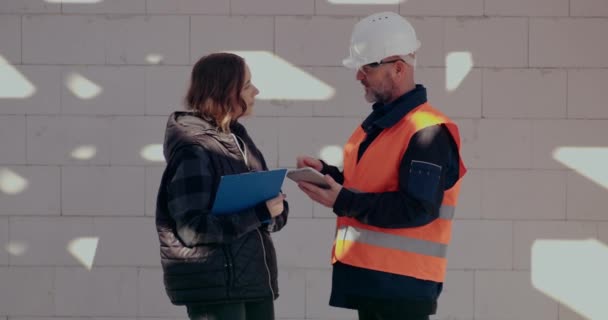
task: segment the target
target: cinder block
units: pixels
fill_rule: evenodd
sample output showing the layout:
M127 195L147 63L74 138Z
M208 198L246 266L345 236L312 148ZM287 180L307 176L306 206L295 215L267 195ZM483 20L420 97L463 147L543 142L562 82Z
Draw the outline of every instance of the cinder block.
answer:
M184 99L189 88L191 67L163 66L158 67L149 67L145 69L145 111L146 115L168 115L174 111L185 110Z
M107 21L97 16L76 16L40 15L31 15L22 17L22 52L23 62L29 64L104 64L106 60L104 25ZM125 32L126 28L122 28L121 32Z
M417 66L425 67L440 66L446 66L446 53L444 45L445 33L445 22L443 18L431 18L427 17L423 18L415 17L407 17L407 20L414 26L418 38L422 45L416 54L416 62Z
M144 216L144 168L140 167L63 167L62 172L61 187L62 211L64 215L127 216Z
M567 178L567 197L566 201L567 205L567 219L572 220L578 220L607 221L608 217L603 209L599 209L608 204L608 200L606 196L606 192L605 181L599 175L595 177L588 177L576 171L569 171Z
M266 118L258 117L260 118L252 117L254 118L245 119L241 122L246 128L248 133L254 142L257 148L261 151L268 166L271 169L277 168L278 152L278 138L279 118Z
M489 219L520 220L557 220L566 218L566 173L562 171L555 171L505 170L497 170L495 171L487 171L483 176L482 201L482 217ZM543 198L548 201L538 201Z
M138 270L134 268L95 268L91 270L70 267L68 268L60 268L55 270L54 298L55 310L54 314L61 316L137 316L137 284Z
M20 266L70 266L91 267L96 258L97 246L93 245L98 236L93 230L93 218L71 217L12 217L10 221L10 240L17 248L22 247L22 253L11 256L11 265Z
M404 1L400 1L400 14L407 16L479 16L483 15L484 7L484 0L459 0L455 1L447 0L406 0Z
M360 124L361 120L356 118L280 118L279 125L279 166L294 166L297 156L306 155L327 160L330 164L341 165L342 161L342 147L346 142L356 127Z
M333 307L329 306L329 301L331 290L331 270L308 270L306 278L306 319L322 319L326 320L341 319L357 319L357 313L353 310Z
M595 224L590 222L589 223L573 221L516 221L514 224L514 263L515 269L531 270L532 266L532 247L537 240L582 240L597 237L597 230Z
M162 155L162 146L164 139L167 117L163 116L146 116L144 117L117 117L112 119L111 126L111 164L118 165L164 165L164 159Z
M230 1L220 0L175 0L171 1L161 0L147 0L147 12L150 14L205 14L216 15L228 15L230 12Z
M331 208L326 207L314 201L307 197L308 201L309 201L314 204L313 205L313 217L316 218L324 218L334 222L334 226L337 217L333 211L333 209Z
M182 306L176 306L172 305L164 289L162 270L159 268L141 268L138 273L137 290L139 298L138 303L138 317L145 317L156 318L158 317L180 319L187 319L186 307Z
M572 309L565 305L561 304L559 306L559 319L562 320L585 320L589 318L584 317Z
M9 164L15 164L24 163L26 159L25 155L26 147L26 118L23 116L0 116L0 145L2 145L3 152L0 155L0 163Z
M274 244L277 250L278 262L281 267L314 268L318 268L329 269L331 262L331 250L333 243L335 231L335 222L327 219L294 219L289 220L284 229L277 233L273 234ZM314 234L310 233L314 230Z
M215 52L224 51L261 51L274 52L274 20L270 17L253 17L249 16L245 17L211 16L191 17L190 56L190 60L192 64L196 63L202 56ZM222 30L222 32L217 32L217 30Z
M107 40L105 47L107 64L155 64L186 65L189 61L189 17L181 16L134 16L136 17L126 16L122 17L109 18L105 21L105 35Z
M0 314L15 316L21 315L36 316L46 316L54 313L54 302L53 297L55 289L54 284L54 268L10 268L0 268L0 281L3 285L0 291Z
M608 81L608 70L601 69L589 70L581 69L583 70L568 70L568 118L601 119L608 119L608 110L602 102L608 100L608 92L606 84Z
M571 0L570 3L570 16L582 16L599 17L603 17L608 16L608 8L604 0Z
M20 89L11 92L12 97L5 97L0 100L0 114L55 114L60 113L61 84L59 80L61 77L61 67L36 65L37 66L23 65L14 66L4 65L0 65L0 74L4 73L13 76L8 78Z
M475 319L488 319L501 320L524 319L558 319L558 314L557 303L549 297L532 286L530 272L510 271L477 271L475 278Z
M512 1L490 0L486 0L484 8L485 10L485 14L489 16L530 16L534 17L543 16L569 16L569 0L519 0Z
M456 121L459 126L461 138L461 150L464 161L468 168L504 168L523 169L530 168L532 163L532 125L531 121L525 120L463 120Z
M533 162L534 168L553 169L560 169L569 168L566 164L566 159L560 159L561 147L584 147L605 146L605 141L604 137L608 134L608 129L607 122L602 120L535 120L533 123Z
M482 111L482 73L481 69L473 69L469 72L455 89L451 89L453 84L448 84L448 77L452 77L447 73L458 72L450 69L442 68L419 68L416 72L416 82L425 86L427 91L428 102L434 107L451 117L472 118L480 118Z
M598 223L598 240L603 242L604 244L608 245L608 223Z
M472 320L474 315L474 282L475 275L473 271L447 271L446 280L444 284L444 289L440 296L438 303L438 319L443 319L447 320L456 319L467 319Z
M312 116L329 116L358 117L362 118L368 115L372 111L371 104L366 101L364 97L365 92L362 84L356 80L356 71L342 67L316 67L311 70L313 75L334 89L334 96L326 100L317 100L312 102L313 110Z
M482 202L482 191L484 187L483 183L484 171L483 170L467 169L467 172L462 181L458 202L455 214L455 219L480 219L482 214L481 204Z
M28 163L44 165L53 164L103 164L108 165L110 161L110 118L104 117L62 116L29 116L27 120L27 155Z
M0 245L3 249L0 252L0 266L7 266L9 263L9 250L12 246L9 237L9 221L8 217L0 217ZM4 314L1 312L0 310L0 314ZM14 253L10 253L11 255Z
M513 264L512 251L513 253L513 227L512 222L507 221L469 220L456 220L453 224L452 241L448 250L448 269L511 269Z
M99 237L99 241L95 261L95 266L125 266L129 267L148 266L156 267L160 266L160 253L159 242L154 219L149 217L141 218L121 218L114 217L110 218L94 218L94 236Z
M162 176L165 168L156 166L152 167L149 166L145 168L145 216L155 216L156 212L156 207L157 197Z
M311 117L313 114L313 106L314 102L305 100L270 99L264 100L258 98L254 107L254 113L256 116L271 117Z
M296 183L288 178L286 178L282 188L283 193L287 195L287 200L289 204L290 209L289 218L313 218L313 202L303 191L299 189Z
M505 69L501 70L495 69L485 69L483 75L483 114L485 118L541 118L545 119L556 118L566 118L567 86L567 72L563 70ZM514 95L528 98L517 101L513 100Z
M4 15L0 15L0 43L4 44L0 50L0 66L6 63L19 64L21 61L21 20L20 16ZM2 12L4 4L0 5L0 12ZM2 70L0 74L4 73Z
M5 166L0 168L0 215L60 215L60 209L60 168L49 166Z
M381 1L382 4L373 4L379 1L355 1L333 0L315 0L315 11L316 15L337 15L360 16L366 16L373 13L387 11L398 12L398 2L403 0L387 1Z
M87 67L64 67L62 74L62 114L111 115L143 115L145 111L145 96L144 67L139 67L91 66Z
M234 15L314 15L314 0L232 0L230 4L231 8L231 14Z
M277 317L290 319L295 318L305 318L306 312L306 269L294 269L284 268L279 270L278 280L279 288L279 298L275 302L275 313Z
M100 14L104 13L109 14L144 14L146 11L146 0L131 0L127 1L121 0L107 0L93 3L81 3L69 1L63 1L62 6L62 12L65 13L94 14Z
M608 62L605 58L608 54L608 43L597 40L605 37L604 32L608 27L608 22L604 19L585 19L557 18L549 19L538 18L530 20L529 42L530 46L529 57L530 67L537 67L608 67Z
M342 66L342 60L348 56L350 36L353 27L357 21L351 18L328 17L317 16L313 17L276 17L275 36L276 51L278 55L296 65L303 66ZM323 51L318 49L323 47Z
M473 65L477 67L524 67L528 65L527 59L528 55L528 23L526 18L450 18L445 20L445 52L467 52L472 53Z
M45 1L37 0L5 0L0 3L0 13L14 13L18 14L27 13L59 13L61 10L61 3L49 3Z

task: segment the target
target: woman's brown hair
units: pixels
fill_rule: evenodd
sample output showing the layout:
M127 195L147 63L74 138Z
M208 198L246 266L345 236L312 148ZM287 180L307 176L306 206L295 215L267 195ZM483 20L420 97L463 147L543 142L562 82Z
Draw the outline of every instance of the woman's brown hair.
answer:
M230 124L247 111L247 105L240 95L245 79L245 62L243 58L237 55L229 53L214 53L203 57L195 64L192 70L190 87L185 98L185 104L187 109L197 111L202 118L213 123L223 132L229 132Z

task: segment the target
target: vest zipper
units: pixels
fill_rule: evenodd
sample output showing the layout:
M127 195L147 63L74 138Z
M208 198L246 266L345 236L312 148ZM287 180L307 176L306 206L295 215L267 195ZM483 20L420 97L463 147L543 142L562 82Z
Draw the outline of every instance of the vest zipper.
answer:
M264 265L265 265L268 276L268 280L269 288L272 294L272 299L276 298L275 297L275 294L273 289L272 286L272 279L269 266L268 266L265 247L262 235L259 229L256 229L257 232L259 236L263 251Z

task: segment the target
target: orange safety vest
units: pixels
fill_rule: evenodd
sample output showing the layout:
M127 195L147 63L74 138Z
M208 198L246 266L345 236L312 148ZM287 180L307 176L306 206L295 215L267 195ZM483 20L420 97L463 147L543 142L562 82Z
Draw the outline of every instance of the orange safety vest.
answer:
M461 159L459 169L459 178L453 187L445 191L438 218L426 225L412 228L381 228L368 225L348 217L338 217L336 237L332 251L332 263L338 261L353 266L443 283L445 277L447 261L446 255L451 236L452 221L462 178L466 171ZM398 176L401 160L414 134L422 129L444 123L460 151L460 138L457 125L426 102L411 111L395 125L384 130L370 145L357 163L358 148L367 136L360 126L354 132L344 148L344 187L357 192L374 193L398 191L399 186Z

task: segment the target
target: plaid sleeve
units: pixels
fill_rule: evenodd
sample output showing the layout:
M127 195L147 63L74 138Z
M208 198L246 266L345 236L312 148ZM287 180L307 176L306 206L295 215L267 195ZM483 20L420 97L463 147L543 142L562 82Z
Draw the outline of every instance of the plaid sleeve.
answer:
M211 196L214 192L214 173L211 168L209 156L206 150L200 146L193 145L184 147L175 154L177 164L174 174L167 187L169 215L176 221L177 234L185 245L192 246L215 243L227 243L261 226L261 222L271 217L253 208L230 214L216 215L210 214L210 210L212 201Z
M279 215L271 219L270 223L264 227L270 232L275 232L279 231L286 225L288 217L289 209L288 202L284 200L283 205L284 203L284 208L283 212Z

